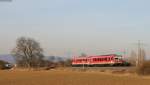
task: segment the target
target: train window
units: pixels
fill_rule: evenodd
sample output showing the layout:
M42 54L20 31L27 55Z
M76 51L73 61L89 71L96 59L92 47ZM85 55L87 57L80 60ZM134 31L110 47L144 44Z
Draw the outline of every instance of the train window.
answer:
M103 58L103 61L105 61L105 58Z
M95 58L96 61L99 61L99 58Z
M111 61L111 58L109 58L109 61Z
M84 59L81 61L85 62L88 60Z
M87 59L84 60L87 62Z
M104 62L105 60L105 58L101 58L103 59Z
M118 60L118 58L115 58L115 60Z
M104 59L105 58L101 58L102 62Z
M107 58L105 58L105 61L107 61Z
M101 61L101 58L99 58L99 61Z
M105 58L103 58L103 61L105 61Z

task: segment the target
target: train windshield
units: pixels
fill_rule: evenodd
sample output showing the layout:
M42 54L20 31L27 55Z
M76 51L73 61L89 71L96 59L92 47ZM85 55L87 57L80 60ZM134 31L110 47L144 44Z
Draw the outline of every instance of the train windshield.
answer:
M123 60L120 58L115 58L115 60Z
M115 60L119 61L122 60L122 56L121 55L117 55L115 58Z

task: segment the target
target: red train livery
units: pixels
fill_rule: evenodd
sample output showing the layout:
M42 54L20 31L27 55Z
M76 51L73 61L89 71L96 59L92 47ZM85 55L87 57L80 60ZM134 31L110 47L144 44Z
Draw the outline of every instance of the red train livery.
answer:
M82 65L87 66L99 66L103 65L104 67L104 65L117 66L127 66L130 64L128 63L124 60L123 61L123 57L121 55L111 54L109 55L102 55L94 56L80 57L74 57L72 61L72 66L84 66Z

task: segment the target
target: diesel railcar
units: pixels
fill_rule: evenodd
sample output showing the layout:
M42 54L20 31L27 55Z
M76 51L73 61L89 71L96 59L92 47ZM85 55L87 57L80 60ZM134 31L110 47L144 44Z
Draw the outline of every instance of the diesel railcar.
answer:
M79 57L74 57L72 60L72 66L84 66L82 65L87 66L91 66L89 67L96 66L129 66L130 64L124 60L123 61L123 56L122 55L110 54L108 55L103 55L93 56Z

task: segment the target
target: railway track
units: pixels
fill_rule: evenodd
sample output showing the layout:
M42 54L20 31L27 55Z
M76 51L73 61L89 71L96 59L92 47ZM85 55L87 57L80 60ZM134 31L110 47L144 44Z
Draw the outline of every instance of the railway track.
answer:
M90 70L131 70L135 68L136 67L130 67L132 66L128 67L72 67L73 70L83 70L81 69Z

